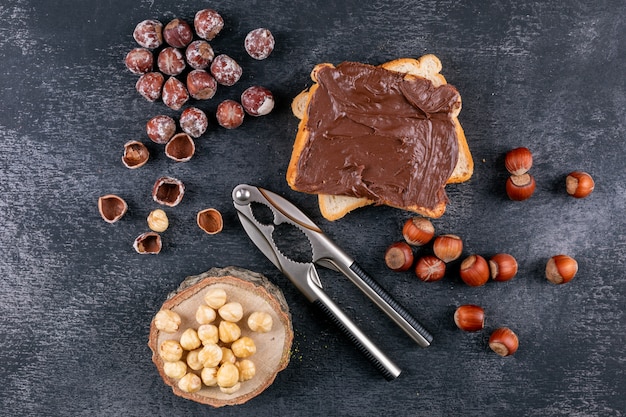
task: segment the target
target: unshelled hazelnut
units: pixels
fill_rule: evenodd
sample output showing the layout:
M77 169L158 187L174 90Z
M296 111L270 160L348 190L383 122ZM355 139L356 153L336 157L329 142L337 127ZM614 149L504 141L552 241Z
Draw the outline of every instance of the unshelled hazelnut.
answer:
M518 348L519 342L517 335L510 329L506 327L502 327L493 331L489 339L489 347L496 353L501 356L507 356L512 355L516 352Z
M460 268L460 277L467 285L476 287L484 285L488 281L490 274L488 263L481 255L471 255L462 261Z
M129 51L125 58L125 64L128 69L133 73L139 75L152 71L154 62L153 53L147 49L143 48L135 48Z
M99 212L101 216L106 222L110 223L114 223L123 217L127 210L128 206L124 199L116 195L112 194L102 196L98 198L98 206Z
M190 393L196 392L200 390L202 386L202 382L200 377L194 373L190 372L183 376L178 382L178 388L182 391Z
M529 171L532 166L533 160L531 151L527 148L523 147L519 147L511 150L505 155L505 166L507 170L510 174L515 175L520 175L524 174Z
M234 355L239 358L247 358L253 355L256 351L256 345L250 337L245 336L238 339L232 343L231 348Z
M193 32L189 24L183 20L178 18L175 18L168 23L163 29L163 38L168 45L177 48L184 48L193 40Z
M256 311L252 313L248 318L247 322L248 326L252 331L260 333L266 333L272 330L273 322L272 316L269 313Z
M136 169L144 165L148 162L149 156L149 152L146 146L141 142L132 140L125 143L123 152L122 161L125 166L130 169Z
M232 394L236 392L240 389L241 389L241 382L237 382L236 384L231 387L219 387L220 391L225 394Z
M179 314L169 309L162 309L154 316L154 323L156 328L161 331L168 333L174 333L178 330L182 320Z
M236 323L227 321L220 321L219 327L218 325L219 339L224 343L231 343L235 341L241 337L241 329Z
M147 218L148 227L152 230L156 232L163 232L167 229L169 225L169 221L166 212L161 209L157 209L150 212Z
M489 258L489 266L491 278L497 281L507 281L513 278L517 274L518 268L518 264L516 260L512 255L504 253L499 253Z
M133 36L136 42L141 46L145 48L152 49L159 47L163 41L162 33L163 29L163 25L159 20L148 19L137 24L133 32Z
M198 108L194 107L187 107L181 114L179 121L180 126L183 131L184 132L193 138L197 138L204 134L208 126L208 119L206 115L203 111Z
M239 371L235 364L229 363L223 363L219 368L217 372L217 385L224 388L228 388L232 387L239 382Z
M146 130L147 134L152 141L159 144L166 144L176 132L176 123L172 117L165 115L157 115L149 120L146 125Z
M194 27L197 34L200 37L207 40L211 40L215 38L223 28L224 24L223 18L221 16L218 12L212 9L204 9L196 12L194 19Z
M196 321L200 324L207 324L211 323L215 320L217 316L216 311L212 308L206 305L199 305L196 311L195 317Z
M223 219L221 213L216 209L212 208L208 208L198 212L196 217L197 225L206 233L211 235L216 234L221 232L223 228Z
M197 330L198 336L202 342L203 345L212 344L217 344L219 341L219 334L218 327L212 324L204 324L199 326Z
M466 305L462 305L457 308L454 314L454 322L459 329L470 332L478 331L484 328L484 322L485 318L484 309L476 305L468 304Z
M566 190L569 195L576 198L584 198L591 194L595 187L595 183L591 175L585 172L579 171L574 171L567 175L566 180Z
M463 242L459 236L451 234L444 234L436 237L433 243L433 252L437 257L446 263L456 260L461 256L463 248Z
M170 362L174 362L179 361L182 357L183 353L183 349L179 342L173 339L169 339L162 342L159 347L159 354L161 358L165 361Z
M506 192L509 198L514 201L522 201L527 199L531 197L535 191L536 185L535 178L531 175L527 173L519 175L513 175L508 178L506 184Z
M226 303L227 299L227 295L225 290L221 288L210 288L205 294L203 298L204 302L209 306L214 309L218 309Z
M181 181L172 177L161 177L155 181L152 192L153 200L157 203L171 207L178 205L184 196L185 188Z
M394 271L407 271L413 264L414 258L412 248L405 242L396 242L389 246L386 251L384 257L387 267Z
M415 246L421 246L427 244L434 236L435 230L433 224L429 219L422 217L412 217L405 222L402 231L403 237L408 244Z
M173 76L182 73L186 66L185 58L184 58L183 54L179 49L171 47L167 47L160 51L157 59L157 63L159 70L163 73L167 75Z
M567 255L560 254L552 257L547 261L545 272L547 280L555 284L563 284L572 280L578 271L578 264L575 259Z
M205 344L201 349L198 354L198 358L205 368L217 367L222 359L222 351L220 347L216 344Z
M187 364L182 361L178 361L174 362L165 362L163 366L163 371L168 377L176 379L180 379L187 374Z
M228 302L218 309L218 313L222 319L232 322L238 322L243 316L243 308L240 302Z
M424 255L418 259L415 269L415 273L418 278L422 281L426 282L435 281L439 281L444 277L446 269L446 264L442 260L435 256L431 255Z
M193 350L200 347L202 343L200 339L196 330L192 328L187 328L183 333L180 338L179 342L183 349L188 350Z
M159 254L162 248L162 243L161 238L159 234L155 232L147 232L138 236L135 240L133 244L133 248L140 254Z
M211 99L215 94L217 90L217 83L214 77L203 69L195 69L187 74L186 81L187 90L192 97L197 100L204 100Z
M163 84L162 95L162 99L164 104L173 110L180 110L184 104L189 100L189 94L185 85L179 80L176 77L172 76Z
M249 359L244 359L235 363L239 371L239 377L240 383L251 379L255 376L256 372L256 367L253 361Z
M186 49L185 54L187 62L192 68L197 69L204 69L208 67L214 57L214 52L210 44L204 40L197 40L190 43Z
M164 77L161 73L157 72L149 72L140 76L135 86L138 93L147 100L151 102L155 101L161 97L164 83Z
M187 133L181 132L182 133L175 134L165 146L165 155L172 160L179 162L186 162L190 160L195 153L195 143L191 137Z
M201 372L201 377L203 384L209 387L216 386L217 384L217 372L218 368L216 367L212 367L214 368L203 368Z

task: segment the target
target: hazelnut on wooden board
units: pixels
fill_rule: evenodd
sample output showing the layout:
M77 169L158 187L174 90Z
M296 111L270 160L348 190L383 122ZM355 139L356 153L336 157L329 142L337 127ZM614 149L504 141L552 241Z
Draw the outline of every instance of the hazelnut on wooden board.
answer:
M122 161L125 166L130 169L135 169L140 167L144 165L148 162L149 156L149 152L146 146L141 142L132 140L125 143L123 152Z
M208 234L216 234L222 231L223 227L223 221L221 213L217 210L213 208L208 208L201 211L197 213L197 225L204 231Z
M114 194L108 194L103 196L99 197L98 202L98 206L99 212L101 216L106 222L110 223L114 223L121 219L126 212L128 208L127 203L120 197Z
M152 192L153 200L160 204L172 207L178 205L184 196L185 188L181 180L171 177L162 177L157 179L153 187Z
M207 68L212 61L214 57L214 52L211 46L207 41L203 40L197 40L190 43L186 49L185 53L186 61L192 68L197 69L203 69Z
M161 309L155 316L153 321L154 326L161 331L168 333L174 333L178 330L182 320L179 314L169 309Z
M254 332L265 333L269 332L272 328L273 322L272 316L266 312L255 311L248 318L247 323L248 327Z

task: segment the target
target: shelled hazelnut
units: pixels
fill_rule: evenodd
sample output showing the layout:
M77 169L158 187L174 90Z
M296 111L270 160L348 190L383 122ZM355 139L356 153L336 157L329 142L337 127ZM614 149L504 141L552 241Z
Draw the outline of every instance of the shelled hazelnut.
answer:
M225 86L232 86L239 80L242 75L242 68L233 58L225 54L220 54L214 58L210 66L211 73L218 83Z
M194 373L188 373L180 379L178 383L178 386L182 391L191 393L196 392L200 390L202 386L202 382L200 377Z
M163 41L162 30L163 32L163 25L160 21L152 19L148 19L138 23L133 32L133 37L138 44L143 47L149 49L154 49L160 47Z
M184 48L193 40L193 32L189 24L182 19L178 18L175 18L168 23L163 29L163 38L168 45L177 48Z
M199 100L205 100L213 98L217 90L217 83L214 77L206 71L202 69L196 69L190 72L189 72L186 78L186 83L188 91L192 98Z
M182 320L179 314L169 309L162 309L155 315L154 322L156 328L167 333L174 333L178 330Z
M247 323L248 327L254 332L263 333L269 332L272 328L273 322L271 315L265 312L256 311L251 314L248 318Z
M261 116L269 114L274 109L274 98L270 90L264 87L258 86L251 86L245 90L241 95L241 103L247 113L252 116Z
M221 15L216 11L212 9L204 9L196 12L194 19L194 27L198 36L209 41L216 37L224 27L224 21Z
M194 107L187 107L181 114L179 121L180 126L183 131L184 132L193 138L197 138L204 134L208 126L208 119L206 115L203 111L198 108Z
M237 102L233 100L228 99L221 102L218 106L216 112L216 117L219 125L225 128L230 129L234 129L240 126L243 122L245 116L243 107Z

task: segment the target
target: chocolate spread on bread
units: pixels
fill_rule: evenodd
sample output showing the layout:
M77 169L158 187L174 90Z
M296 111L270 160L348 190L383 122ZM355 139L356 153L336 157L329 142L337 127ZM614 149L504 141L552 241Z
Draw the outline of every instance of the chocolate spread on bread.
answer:
M318 86L310 100L306 126L308 140L300 156L294 187L303 192L364 197L377 203L401 207L415 206L433 208L442 201L447 201L444 186L454 170L458 157L458 140L452 113L460 104L458 90L447 84L436 87L427 79L415 77L360 63L344 62L336 67L328 66L320 68L316 75Z

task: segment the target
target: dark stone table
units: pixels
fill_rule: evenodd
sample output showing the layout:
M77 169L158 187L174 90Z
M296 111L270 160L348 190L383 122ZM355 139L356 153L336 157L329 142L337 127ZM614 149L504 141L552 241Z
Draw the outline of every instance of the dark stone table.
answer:
M0 7L0 248L0 350L0 408L5 416L340 415L622 416L626 414L625 219L626 4L622 1L423 1L330 1L321 3L296 1L95 1L7 0ZM456 233L465 240L465 255L509 252L519 260L520 270L515 280L472 289L459 281L457 261L442 282L422 283L411 272L391 273L382 262L386 246L401 238L401 226L411 214L382 206L360 209L333 223L321 218L315 197L291 191L284 179L298 122L289 109L294 96L312 83L308 75L316 63L350 60L376 64L400 57L415 57L435 53L443 63L443 74L463 95L461 118L476 164L471 181L447 187L450 203L444 216L434 222L438 234ZM268 390L245 405L215 410L174 396L156 372L147 343L150 320L165 298L187 276L230 264L264 273L282 288L292 310L295 338L291 362ZM397 380L387 383L330 323L319 318L301 295L247 239L232 208L231 189L241 182L264 186L296 202L340 245L431 330L435 338L431 348L420 349L338 273L321 271L326 290L405 372ZM124 69L124 56L134 45L132 30L141 19L191 18L203 7L215 7L227 21L223 33L211 43L216 51L234 56L245 70L240 83L220 90L213 100L197 103L212 119L207 133L197 141L197 154L188 163L175 163L164 156L162 146L150 143L143 127L156 114L179 115L160 103L148 103L133 90L137 77ZM146 215L158 206L151 198L152 183L163 174L180 178L188 189L180 206L166 209L171 221L159 256L141 256L132 249L133 238L147 230ZM276 110L263 118L248 118L240 128L231 131L218 127L213 116L217 104L257 83L275 92ZM530 200L512 203L505 195L504 153L520 145L532 149L537 190ZM547 258L562 252L577 258L580 271L570 284L555 287L543 278ZM269 27L276 37L276 49L266 61L254 61L243 51L244 34L257 27ZM451 316L458 304L480 303L488 313L485 331L469 334L456 330ZM489 332L499 326L509 326L519 334L520 349L513 357L500 358L487 348ZM572 170L590 171L596 181L595 193L582 201L566 196L563 179ZM103 222L96 207L99 195L117 193L130 204L127 215L115 225ZM152 154L147 166L131 171L121 165L122 146L129 140L144 141ZM212 206L224 213L224 232L210 237L194 224L197 211Z

